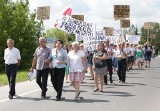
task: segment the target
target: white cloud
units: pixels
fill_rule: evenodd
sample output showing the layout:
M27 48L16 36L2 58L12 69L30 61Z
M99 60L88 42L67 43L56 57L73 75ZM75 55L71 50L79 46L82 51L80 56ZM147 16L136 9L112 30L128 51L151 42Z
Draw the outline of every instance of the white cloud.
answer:
M73 13L74 14L81 14L85 15L85 21L90 22L96 22L98 27L99 26L102 27L107 26L111 26L117 28L119 27L119 21L115 21L113 17L113 5L120 5L124 4L126 5L130 4L131 6L131 15L130 20L131 18L131 23L136 25L139 27L141 27L142 26L144 22L151 21L160 22L160 9L159 11L160 4L160 0L29 0L30 2L30 9L32 10L36 9L37 6L47 6L47 5L51 6L51 19L44 22L46 28L52 28L58 13L65 7L70 3L72 3Z

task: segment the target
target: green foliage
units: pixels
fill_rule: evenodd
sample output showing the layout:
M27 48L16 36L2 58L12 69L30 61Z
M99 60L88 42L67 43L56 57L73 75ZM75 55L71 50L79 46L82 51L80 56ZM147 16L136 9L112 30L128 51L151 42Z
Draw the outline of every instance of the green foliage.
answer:
M154 27L152 28L154 29L150 29L149 34L149 39L148 40L151 41L152 45L157 46L160 50L160 24L159 23L155 23ZM144 44L147 40L148 34L148 30L146 28L145 30L143 26L141 29L141 43ZM156 34L156 38L154 39L150 38L150 34Z
M63 31L56 28L52 29L50 29L46 30L45 35L47 37L55 37L57 39L61 39L65 44L65 41L66 33ZM74 34L70 34L68 38L69 43L70 42L73 42L75 39L75 35Z
M34 21L36 16L35 13L30 13L29 8L29 1L27 0L20 0L15 3L11 1L6 3L6 0L1 0L0 3L3 7L0 8L0 45L0 63L1 63L5 62L3 60L4 50L6 47L6 42L8 38L12 38L15 42L15 47L16 47L20 50L22 59L21 63L20 68L21 69L29 68L31 64L31 59L35 49L37 45L37 38L35 35L37 31L37 27L38 23ZM0 64L0 72L2 72L4 68L3 64Z

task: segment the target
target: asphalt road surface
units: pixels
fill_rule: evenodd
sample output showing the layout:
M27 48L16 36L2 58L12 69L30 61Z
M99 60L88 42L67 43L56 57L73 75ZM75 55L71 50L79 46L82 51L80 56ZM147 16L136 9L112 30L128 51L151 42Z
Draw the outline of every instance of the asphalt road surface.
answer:
M6 97L8 97L8 86L6 86L0 87L0 111L160 111L160 58L157 58L152 61L151 68L146 68L143 70L132 70L128 72L127 73L127 80L125 84L119 83L118 84L118 79L116 73L114 73L114 84L112 85L108 85L104 86L104 92L92 92L95 88L94 82L93 80L89 80L90 76L86 76L83 84L81 84L81 92L80 96L79 101L73 101L75 94L73 87L68 84L70 83L64 83L63 93L62 100L60 101L55 101L55 97L56 95L49 78L48 85L47 99L43 100L39 97L41 92L38 86L35 81L36 80L17 83L16 88L16 92L17 96L13 98L15 99L10 100Z

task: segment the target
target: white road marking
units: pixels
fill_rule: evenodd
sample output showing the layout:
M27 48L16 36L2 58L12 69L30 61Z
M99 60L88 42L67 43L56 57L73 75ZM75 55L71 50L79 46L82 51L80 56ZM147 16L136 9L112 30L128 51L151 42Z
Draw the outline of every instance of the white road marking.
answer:
M35 89L35 90L28 92L18 95L19 96L24 96L29 94L32 93L39 91L41 89ZM5 100L0 100L0 103L5 102L11 99L3 99Z

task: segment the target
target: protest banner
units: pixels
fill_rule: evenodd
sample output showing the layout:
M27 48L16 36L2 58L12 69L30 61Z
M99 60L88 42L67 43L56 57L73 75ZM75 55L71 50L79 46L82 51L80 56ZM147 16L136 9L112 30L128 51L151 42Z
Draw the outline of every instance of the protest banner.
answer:
M104 27L103 30L105 30L106 35L111 36L113 35L114 28L112 27Z
M115 20L119 20L127 18L130 18L130 5L114 5L114 16Z
M50 6L46 6L42 7L37 7L37 20L45 20L50 19Z
M140 39L140 35L126 35L126 40L130 43L135 44L139 44Z
M121 27L124 28L130 28L130 19L124 19L126 20L121 20Z
M64 17L61 18L63 19L60 19L58 24L60 24L56 27L68 33L71 33L76 34L81 36L85 36L85 37L87 36L92 37L96 35L95 32L96 32L95 25L94 23L88 23L78 20L68 17L64 16Z
M84 15L72 15L71 17L78 20L83 21L84 21Z

